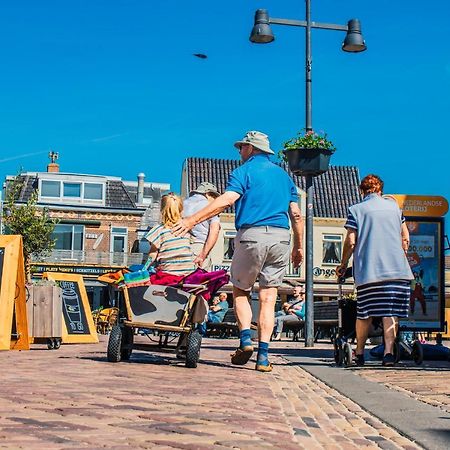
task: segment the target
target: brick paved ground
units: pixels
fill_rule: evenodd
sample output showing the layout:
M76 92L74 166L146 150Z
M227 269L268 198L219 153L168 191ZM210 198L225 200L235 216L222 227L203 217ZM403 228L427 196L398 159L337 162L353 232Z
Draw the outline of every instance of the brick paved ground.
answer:
M416 369L401 367L394 369L387 370L377 369L368 369L357 371L359 375L371 381L379 382L384 384L388 387L399 391L419 400L442 409L450 413L450 394L449 381L450 369Z
M133 448L182 449L234 448L247 449L281 448L286 450L299 448L354 449L360 448L407 449L418 448L413 443L301 369L281 358L274 358L275 369L272 374L255 373L253 363L247 367L231 367L228 362L230 350L237 341L206 340L201 363L197 369L185 369L182 363L172 357L165 358L137 351L130 362L108 363L105 358L106 341L104 336L100 344L63 346L58 350L50 351L39 345L29 352L0 352L1 379L0 396L0 448L15 449L91 449L96 448L129 449Z
M362 368L353 368L354 372L367 380L381 383L392 389L405 393L411 397L431 405L441 408L450 413L450 390L449 386L450 366L450 362L444 361L424 361L422 365L418 367L413 361L401 360L395 368L385 368L381 367L381 361L369 361L367 365ZM303 348L304 342L296 343L286 339L279 343L272 343L273 350L279 349L287 350L299 348ZM326 356L324 359L332 365L332 344L321 342L315 344L315 351L323 351ZM450 347L450 341L444 341L444 345Z

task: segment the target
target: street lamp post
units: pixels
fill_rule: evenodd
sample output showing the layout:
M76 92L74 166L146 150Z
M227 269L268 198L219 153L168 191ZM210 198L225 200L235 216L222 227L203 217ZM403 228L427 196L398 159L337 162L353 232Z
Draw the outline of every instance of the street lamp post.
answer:
M311 21L311 0L305 0L306 6L306 21L274 18L269 17L268 11L264 9L258 9L255 14L255 21L249 40L254 43L270 43L275 39L269 24L274 24L301 27L305 28L306 45L305 72L305 125L306 131L312 130L312 70L311 47L311 29L316 28L341 31L346 31L346 36L342 45L342 51L358 53L367 49L361 33L360 23L358 19L351 19L347 25L338 25ZM306 175L306 268L305 272L306 290L306 312L305 347L314 347L314 305L313 282L313 198L314 192L312 175Z

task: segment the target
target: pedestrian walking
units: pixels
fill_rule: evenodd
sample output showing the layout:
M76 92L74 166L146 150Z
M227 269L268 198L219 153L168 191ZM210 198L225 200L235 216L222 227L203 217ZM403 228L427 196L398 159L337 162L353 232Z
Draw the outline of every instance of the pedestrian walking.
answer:
M293 238L291 255L294 268L301 264L303 257L302 239L303 233L303 222L298 204L297 188L287 173L279 166L270 161L270 155L275 154L270 148L268 136L260 131L249 131L242 139L234 144L239 151L243 163L230 174L226 191L207 206L193 215L186 217L173 227L174 234L181 235L185 234L197 224L220 213L232 205L236 205L235 225L237 232L231 267L231 281L233 285L234 306L240 332L240 346L231 356L231 363L242 366L247 363L254 351L250 330L252 315L249 298L256 279L259 278L259 298L260 306L258 324L258 334L259 340L256 370L269 373L272 369L268 356L269 343L274 327L274 311L278 288L282 282L289 259L290 241L289 218L292 226Z
M361 182L360 189L363 196L363 201L350 207L346 224L347 234L344 243L342 259L336 270L337 277L344 276L350 258L353 253L353 275L357 291L357 318L356 325L357 345L355 355L356 365L364 365L364 349L373 317L382 317L384 336L384 350L383 365L392 366L395 362L393 347L398 327L398 318L407 318L410 295L410 281L413 277L406 255L409 244L409 233L403 215L394 199L382 198L383 182L377 175L367 175Z
M210 253L217 241L220 230L220 221L217 215L209 219L195 225L190 231L190 237L191 247L194 257L194 262L197 266L209 271L211 267L212 262L210 257ZM194 190L190 192L189 197L184 200L184 216L190 216L203 208L220 195L215 185L208 182L202 182Z

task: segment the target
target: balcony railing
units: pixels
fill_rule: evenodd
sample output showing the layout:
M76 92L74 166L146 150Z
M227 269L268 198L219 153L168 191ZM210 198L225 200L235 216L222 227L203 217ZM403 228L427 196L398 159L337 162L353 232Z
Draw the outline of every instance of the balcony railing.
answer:
M65 250L53 250L48 256L42 257L37 260L33 260L33 263L49 263L72 264L100 265L105 266L129 266L133 264L142 264L146 256L142 253L105 252L89 251Z

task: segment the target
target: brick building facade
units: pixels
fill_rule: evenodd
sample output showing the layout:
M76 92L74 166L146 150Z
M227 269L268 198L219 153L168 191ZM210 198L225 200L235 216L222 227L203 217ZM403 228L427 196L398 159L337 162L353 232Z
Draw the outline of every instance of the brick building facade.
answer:
M51 217L58 220L54 230L55 246L51 254L39 260L32 260L33 277L40 277L45 271L75 273L83 275L92 307L111 304L111 292L96 279L100 274L133 264L142 262L145 257L138 244L143 235L148 229L159 221L159 208L161 196L170 189L170 184L145 182L145 174L139 174L136 181L126 181L118 177L60 172L54 158L45 172L24 172L17 176L22 185L17 204L26 203L34 191L38 192L38 207L47 209ZM7 176L2 190L7 194L8 185L15 177Z

